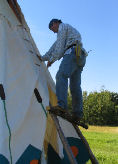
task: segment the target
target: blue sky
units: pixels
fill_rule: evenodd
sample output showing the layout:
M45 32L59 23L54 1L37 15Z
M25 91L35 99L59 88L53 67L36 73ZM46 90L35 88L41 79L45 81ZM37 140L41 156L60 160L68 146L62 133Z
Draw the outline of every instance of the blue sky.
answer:
M36 0L18 0L20 6L30 29L35 42L42 56L47 51L56 39L56 35L48 29L48 25L49 21L53 18L57 18L61 19L65 23L70 24L76 28L81 34L84 47L87 51L92 50L92 51L87 58L87 62L82 73L82 85L83 91L89 91L87 92L95 91L99 91L103 88L110 91L118 92L118 50L118 0L42 0L44 1ZM49 70L54 80L55 80L55 76L59 66L60 61L56 61Z

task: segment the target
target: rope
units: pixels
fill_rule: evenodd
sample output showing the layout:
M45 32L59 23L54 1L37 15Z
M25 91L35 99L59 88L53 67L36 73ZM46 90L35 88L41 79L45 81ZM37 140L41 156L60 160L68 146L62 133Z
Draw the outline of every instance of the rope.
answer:
M6 123L8 128L9 134L9 146L10 160L10 164L12 164L12 159L11 146L11 130L8 122L7 113L5 100L1 100L3 101L5 115Z

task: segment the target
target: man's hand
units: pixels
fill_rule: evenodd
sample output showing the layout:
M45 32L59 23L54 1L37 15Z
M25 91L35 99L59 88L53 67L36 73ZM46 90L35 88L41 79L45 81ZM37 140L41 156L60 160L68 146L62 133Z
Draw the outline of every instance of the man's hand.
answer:
M49 62L48 60L47 67L47 68L51 66L53 62Z
M41 61L42 61L41 56L38 56L37 54L38 59Z

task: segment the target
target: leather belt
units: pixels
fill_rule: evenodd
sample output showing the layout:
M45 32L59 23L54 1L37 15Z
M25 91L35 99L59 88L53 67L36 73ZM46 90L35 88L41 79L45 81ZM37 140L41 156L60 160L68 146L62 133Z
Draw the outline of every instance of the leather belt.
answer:
M65 51L74 46L76 46L76 44L71 44L73 45L68 46Z

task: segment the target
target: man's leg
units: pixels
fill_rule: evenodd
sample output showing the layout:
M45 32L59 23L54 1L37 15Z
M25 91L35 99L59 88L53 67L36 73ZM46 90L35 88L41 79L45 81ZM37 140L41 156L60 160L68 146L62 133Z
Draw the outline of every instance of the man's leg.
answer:
M81 118L83 114L83 101L82 96L81 81L81 74L82 70L79 66L78 69L74 72L70 78L70 88L72 96L72 102L73 110L73 114L74 114L79 117Z
M58 71L57 75L56 76L56 94L58 102L58 105L64 109L67 109L67 98L68 84L68 78L65 76L64 75L62 72Z
M56 78L56 94L58 101L58 105L65 109L67 108L67 103L68 87L68 77L69 79L71 75L76 66L76 65L73 61L73 55L71 54L66 54L63 59L60 65L59 70L57 73Z

